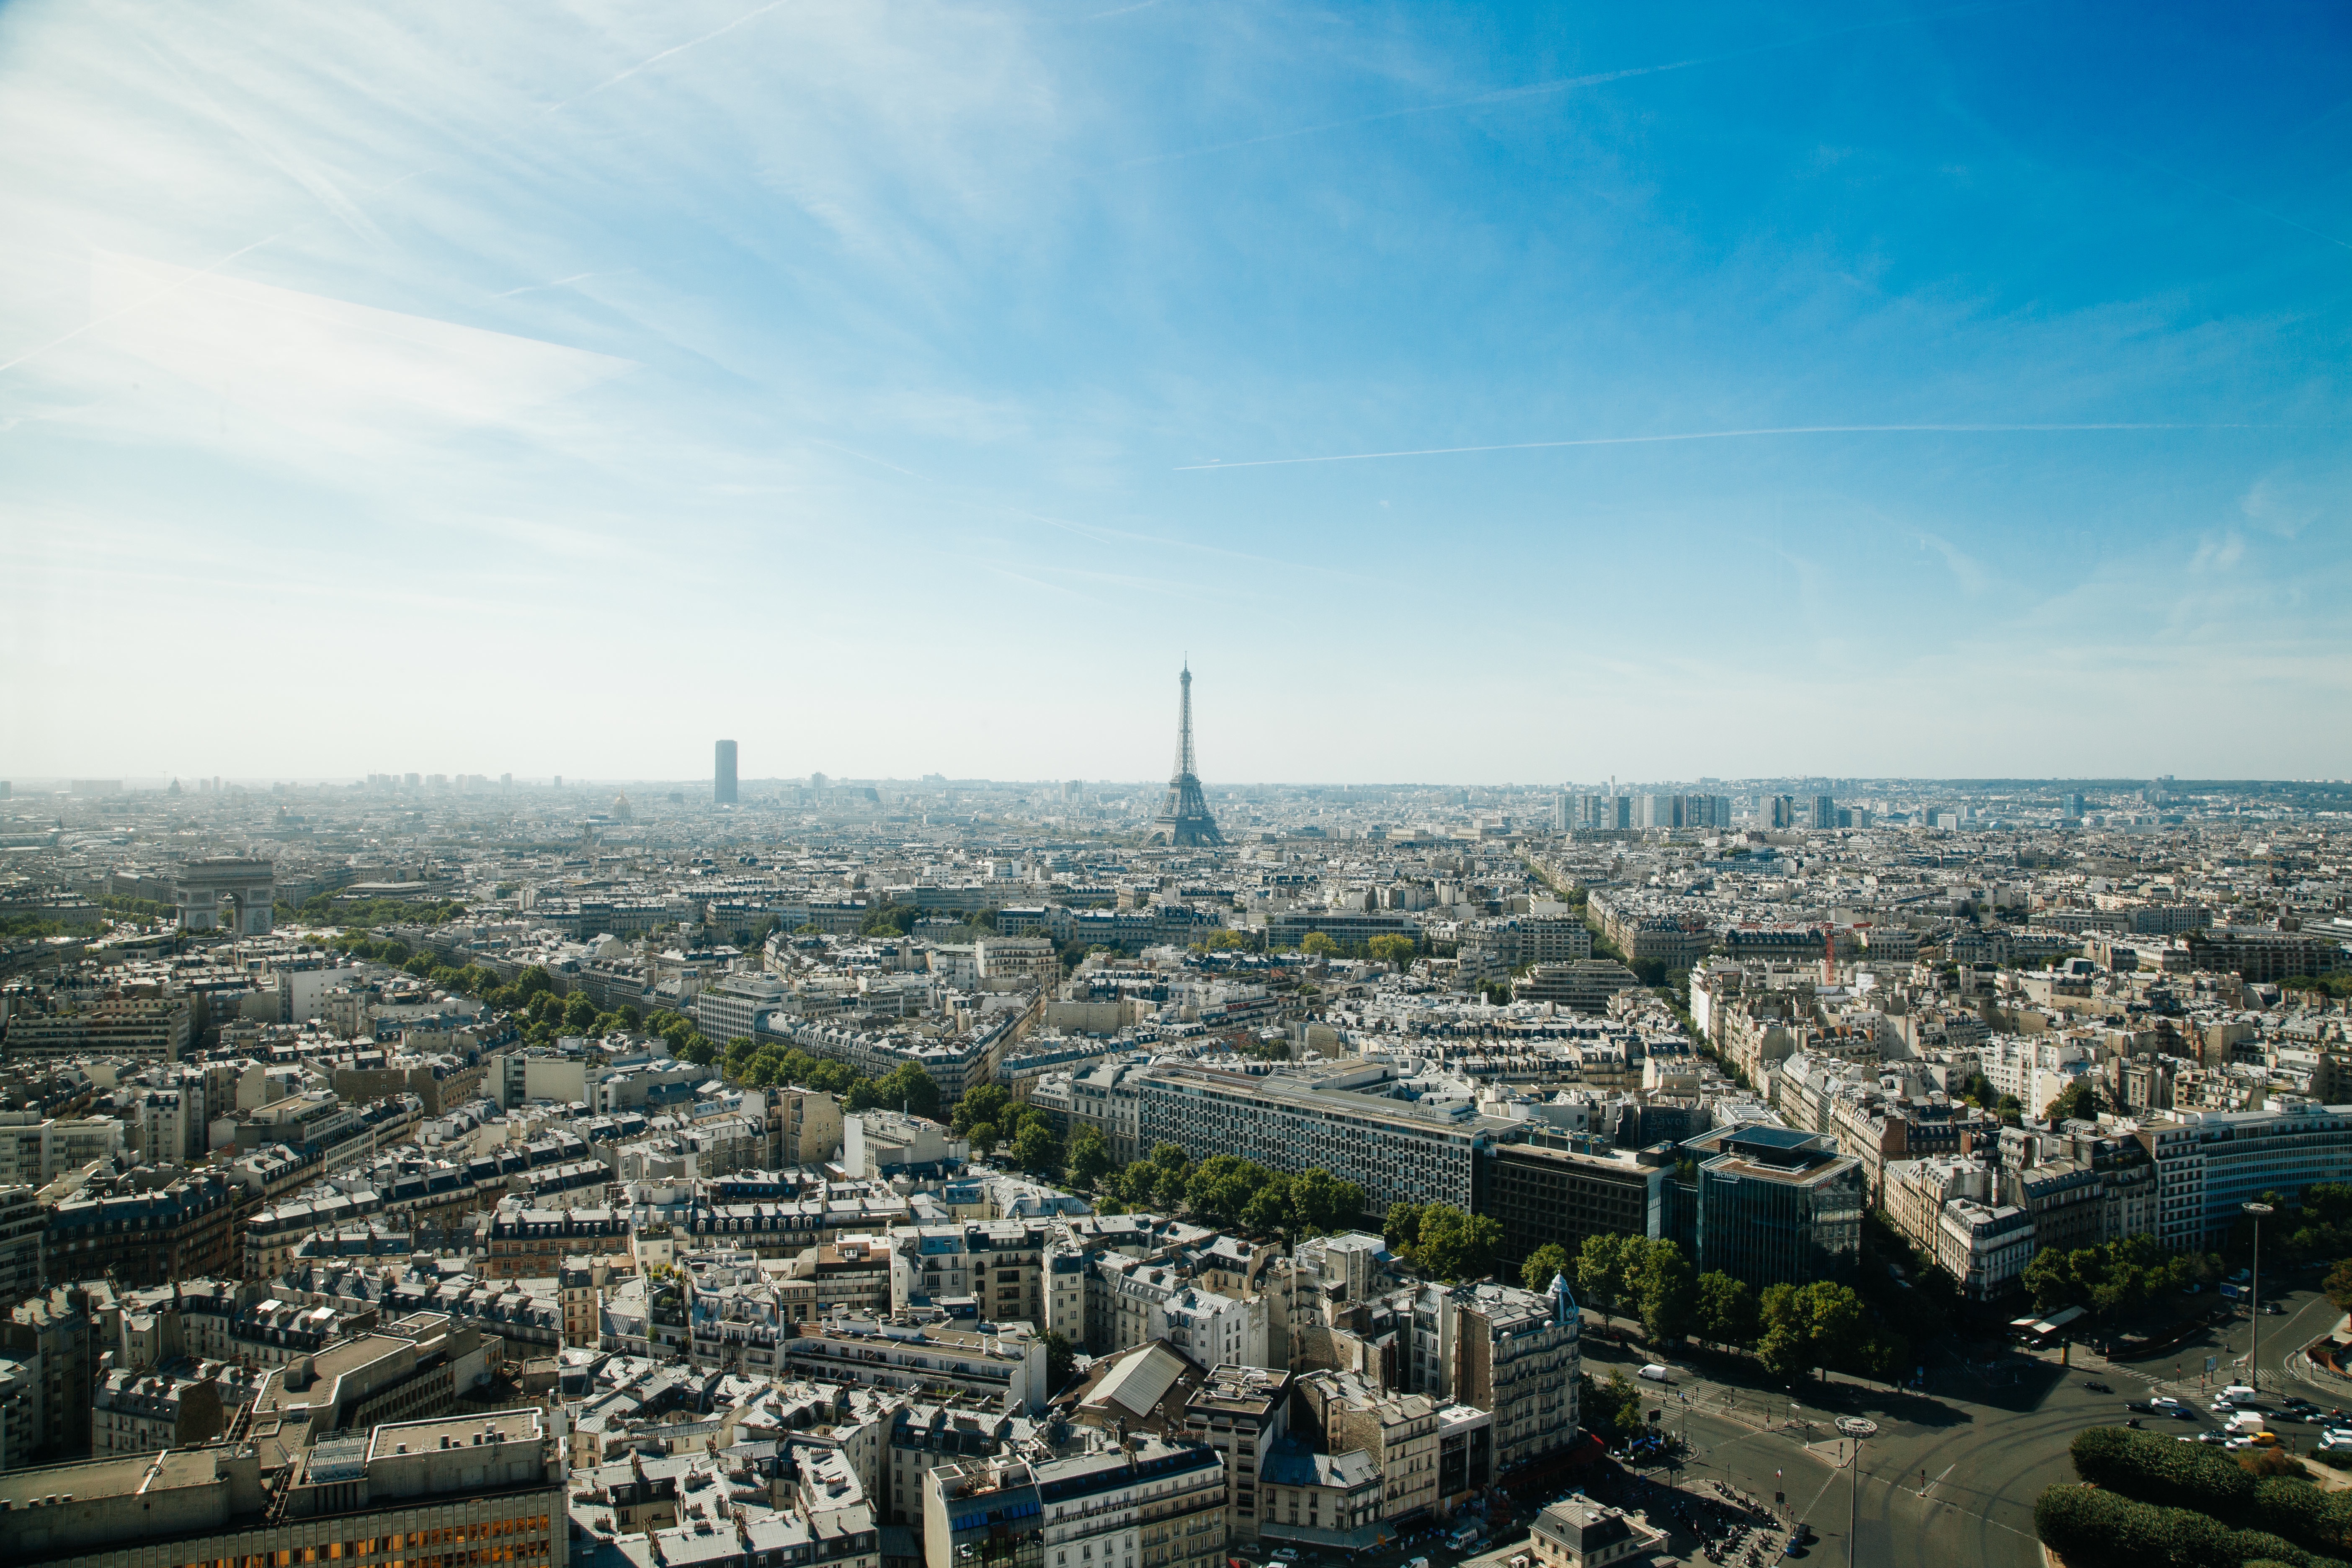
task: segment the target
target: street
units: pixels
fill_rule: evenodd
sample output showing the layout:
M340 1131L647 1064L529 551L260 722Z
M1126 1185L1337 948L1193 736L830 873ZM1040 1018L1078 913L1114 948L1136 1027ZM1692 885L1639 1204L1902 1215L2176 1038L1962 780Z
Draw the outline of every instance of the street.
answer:
M2203 1331L2155 1365L2107 1362L2076 1346L2071 1367L2061 1367L2056 1351L2042 1355L1946 1345L1931 1352L1925 1392L1895 1391L1840 1378L1791 1397L1785 1390L1717 1380L1686 1365L1678 1369L1677 1386L1644 1402L1662 1410L1661 1426L1685 1436L1690 1450L1675 1469L1654 1468L1641 1473L1709 1497L1717 1479L1767 1500L1783 1491L1787 1514L1819 1532L1808 1556L1823 1568L1843 1568L1849 1562L1919 1563L1924 1568L2040 1568L2032 1505L2047 1485L2074 1479L2067 1446L2083 1428L2130 1420L2125 1403L2168 1393L2197 1407L2196 1422L2141 1417L2152 1428L2187 1436L2218 1424L2204 1408L2222 1385L2243 1375L2231 1363L2247 1352L2252 1326L2242 1313L2233 1323ZM2283 1314L2261 1318L2263 1407L2296 1391L2324 1405L2352 1405L2352 1385L2306 1386L2285 1373L2289 1356L2332 1326L2337 1310L2301 1278L2279 1283ZM1594 1339L1588 1339L1586 1370L1601 1378L1614 1366L1630 1375L1648 1353ZM1839 1417L1864 1416L1877 1427L1863 1443L1859 1472L1843 1468L1853 1444L1836 1430ZM1648 1508L1654 1522L1664 1524L1658 1498L1639 1485L1610 1501ZM2291 1448L2307 1450L2316 1430L2283 1423L2279 1434ZM2216 1372L2200 1386L2207 1356L2219 1358ZM2112 1394L2085 1389L2085 1382L2106 1383Z

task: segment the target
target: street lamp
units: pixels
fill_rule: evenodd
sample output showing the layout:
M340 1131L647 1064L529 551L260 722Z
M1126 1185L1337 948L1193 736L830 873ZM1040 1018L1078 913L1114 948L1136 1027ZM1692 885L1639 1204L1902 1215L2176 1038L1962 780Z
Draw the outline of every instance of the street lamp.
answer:
M2259 1341L2260 1333L2260 1227L2263 1219L2274 1212L2273 1205L2259 1202L2246 1202L2241 1207L2253 1221L2253 1251L2252 1279L2252 1340L2249 1356L2249 1385L2260 1392Z
M1854 1561L1861 1436L1850 1436L1853 1451L1849 1463L1853 1472L1850 1479L1849 1495L1849 1529L1847 1536L1847 1568L1852 1568Z

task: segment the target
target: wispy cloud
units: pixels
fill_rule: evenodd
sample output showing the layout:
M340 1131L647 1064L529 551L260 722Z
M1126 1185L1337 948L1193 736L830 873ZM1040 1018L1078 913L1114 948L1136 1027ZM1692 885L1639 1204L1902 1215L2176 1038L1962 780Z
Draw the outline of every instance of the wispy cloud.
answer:
M1684 58L1552 79L1538 82L1501 88L1443 101L1412 105L1176 151L1139 156L1123 161L1121 168L1176 161L1424 115L1515 103L1633 79L1744 60L1857 34L2010 8L2025 4L2028 0L1986 0L1978 3L1916 15L1893 16L1731 50Z
M1335 463L1408 458L1575 447L1631 446L1788 437L1870 434L1992 434L2129 432L2242 429L2252 426L2237 424L2201 424L2102 422L2098 423L1940 423L1789 426L1570 438L1541 441L1393 450L1180 465L1173 471L1183 472Z

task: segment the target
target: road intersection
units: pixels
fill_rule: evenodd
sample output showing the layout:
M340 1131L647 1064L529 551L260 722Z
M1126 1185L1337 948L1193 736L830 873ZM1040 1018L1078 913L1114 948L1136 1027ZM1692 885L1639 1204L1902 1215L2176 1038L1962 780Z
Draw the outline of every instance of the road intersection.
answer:
M1643 1391L1663 1429L1683 1436L1688 1447L1675 1470L1643 1468L1642 1475L1700 1490L1717 1479L1766 1500L1783 1494L1785 1516L1809 1523L1821 1538L1810 1553L1818 1568L1899 1562L1911 1568L2042 1568L2032 1517L2035 1500L2049 1484L2073 1479L2068 1445L2085 1427L2126 1421L2125 1402L2167 1393L2196 1407L2197 1422L2179 1422L2175 1435L2187 1437L2216 1423L2205 1408L2222 1385L2242 1377L2251 1324L2243 1318L2200 1333L2155 1368L2075 1352L2069 1367L2058 1356L2000 1351L1971 1358L1951 1345L1927 1365L1925 1389L1895 1389L1839 1378L1795 1396L1748 1380L1749 1363L1706 1360L1679 1367L1675 1387ZM2261 1382L2266 1405L2298 1387L2322 1405L2352 1404L2352 1385L2298 1366L2300 1349L2331 1327L2338 1313L2324 1296L2305 1288L2280 1292L2284 1311L2263 1321ZM1587 1342L1587 1372L1601 1377L1617 1366L1631 1375L1644 1355L1592 1338ZM1860 1466L1849 1463L1857 1439L1840 1433L1839 1421L1855 1416L1875 1424L1860 1440ZM2304 1447L2294 1426L2281 1429L2292 1447ZM2110 1394L2085 1388L2086 1383L2107 1383Z

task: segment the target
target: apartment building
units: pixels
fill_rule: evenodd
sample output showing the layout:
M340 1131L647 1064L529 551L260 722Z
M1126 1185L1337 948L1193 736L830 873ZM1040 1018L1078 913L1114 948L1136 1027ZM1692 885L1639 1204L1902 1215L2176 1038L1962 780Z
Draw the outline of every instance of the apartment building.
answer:
M255 1380L237 1370L214 1363L181 1363L152 1372L111 1371L100 1378L93 1396L91 1452L94 1457L157 1451L201 1443L222 1433L254 1390Z
M785 1365L795 1375L841 1384L915 1390L944 1386L974 1395L1003 1410L1040 1409L1048 1394L1044 1339L1015 1325L1002 1331L967 1331L891 1317L843 1316L802 1325L782 1346Z
M1293 1426L1302 1438L1311 1433L1318 1451L1337 1455L1359 1450L1368 1455L1381 1480L1381 1517L1393 1525L1434 1513L1441 1500L1439 1402L1420 1394L1395 1394L1377 1388L1360 1374L1351 1372L1318 1371L1301 1375L1294 1384Z
M895 1227L889 1234L895 1254L888 1303L893 1310L969 1299L983 1320L1028 1321L1044 1331L1053 1315L1046 1299L1046 1253L1053 1236L1045 1226L1020 1220L992 1220L952 1226Z
M144 1061L177 1061L184 1057L195 1026L196 1002L188 996L107 996L50 1014L26 1013L7 1019L5 1053L11 1062L89 1057L121 1057Z
M136 1288L228 1271L236 1260L233 1228L240 1194L218 1171L208 1170L178 1177L159 1187L142 1187L144 1172L129 1173L103 1188L94 1184L59 1203L49 1215L42 1248L46 1265L53 1278L112 1279L121 1287Z
M828 1092L788 1085L770 1090L769 1124L778 1141L777 1160L786 1165L816 1165L830 1161L844 1145L844 1119L835 1097Z
M567 1257L625 1257L632 1252L632 1230L625 1215L604 1206L556 1209L530 1207L508 1198L489 1215L486 1229L487 1253L481 1268L485 1279L555 1277Z
M1556 1280L1550 1292L1538 1293L1490 1282L1462 1288L1455 1298L1454 1398L1491 1414L1491 1462L1497 1471L1567 1447L1579 1431L1578 1377L1580 1368L1580 1313L1564 1281Z
M1214 1448L1223 1457L1228 1480L1227 1533L1230 1543L1248 1543L1260 1538L1262 1466L1286 1431L1293 1374L1286 1371L1228 1363L1215 1366L1185 1403L1183 1437L1188 1441Z
M1138 1062L1104 1062L1071 1078L1067 1112L1073 1131L1080 1125L1092 1125L1105 1136L1114 1164L1126 1165L1150 1153L1139 1140L1139 1112L1142 1079L1148 1064Z
M37 1200L37 1190L30 1185L0 1185L0 1310L12 1306L39 1290L45 1279L44 1252L47 1216Z
M108 1159L120 1165L128 1163L128 1127L113 1117L69 1118L45 1117L37 1111L0 1111L0 1185L26 1184L37 1188L69 1172L79 1171L96 1160Z
M923 1517L925 1479L932 1470L947 1465L967 1463L1003 1455L1012 1447L1020 1429L1013 1415L959 1402L923 1402L902 1404L891 1411L878 1493L875 1500L880 1517L892 1526L919 1525Z
M1064 976L1058 950L1054 942L1043 936L1003 935L981 937L974 944L975 968L981 981L1026 981L1049 995Z
M1139 1435L1111 1451L1036 1463L1000 1459L941 1466L925 1477L924 1545L928 1568L961 1568L982 1556L995 1568L1218 1568L1224 1551L1227 1485L1223 1456L1213 1448L1173 1444Z

